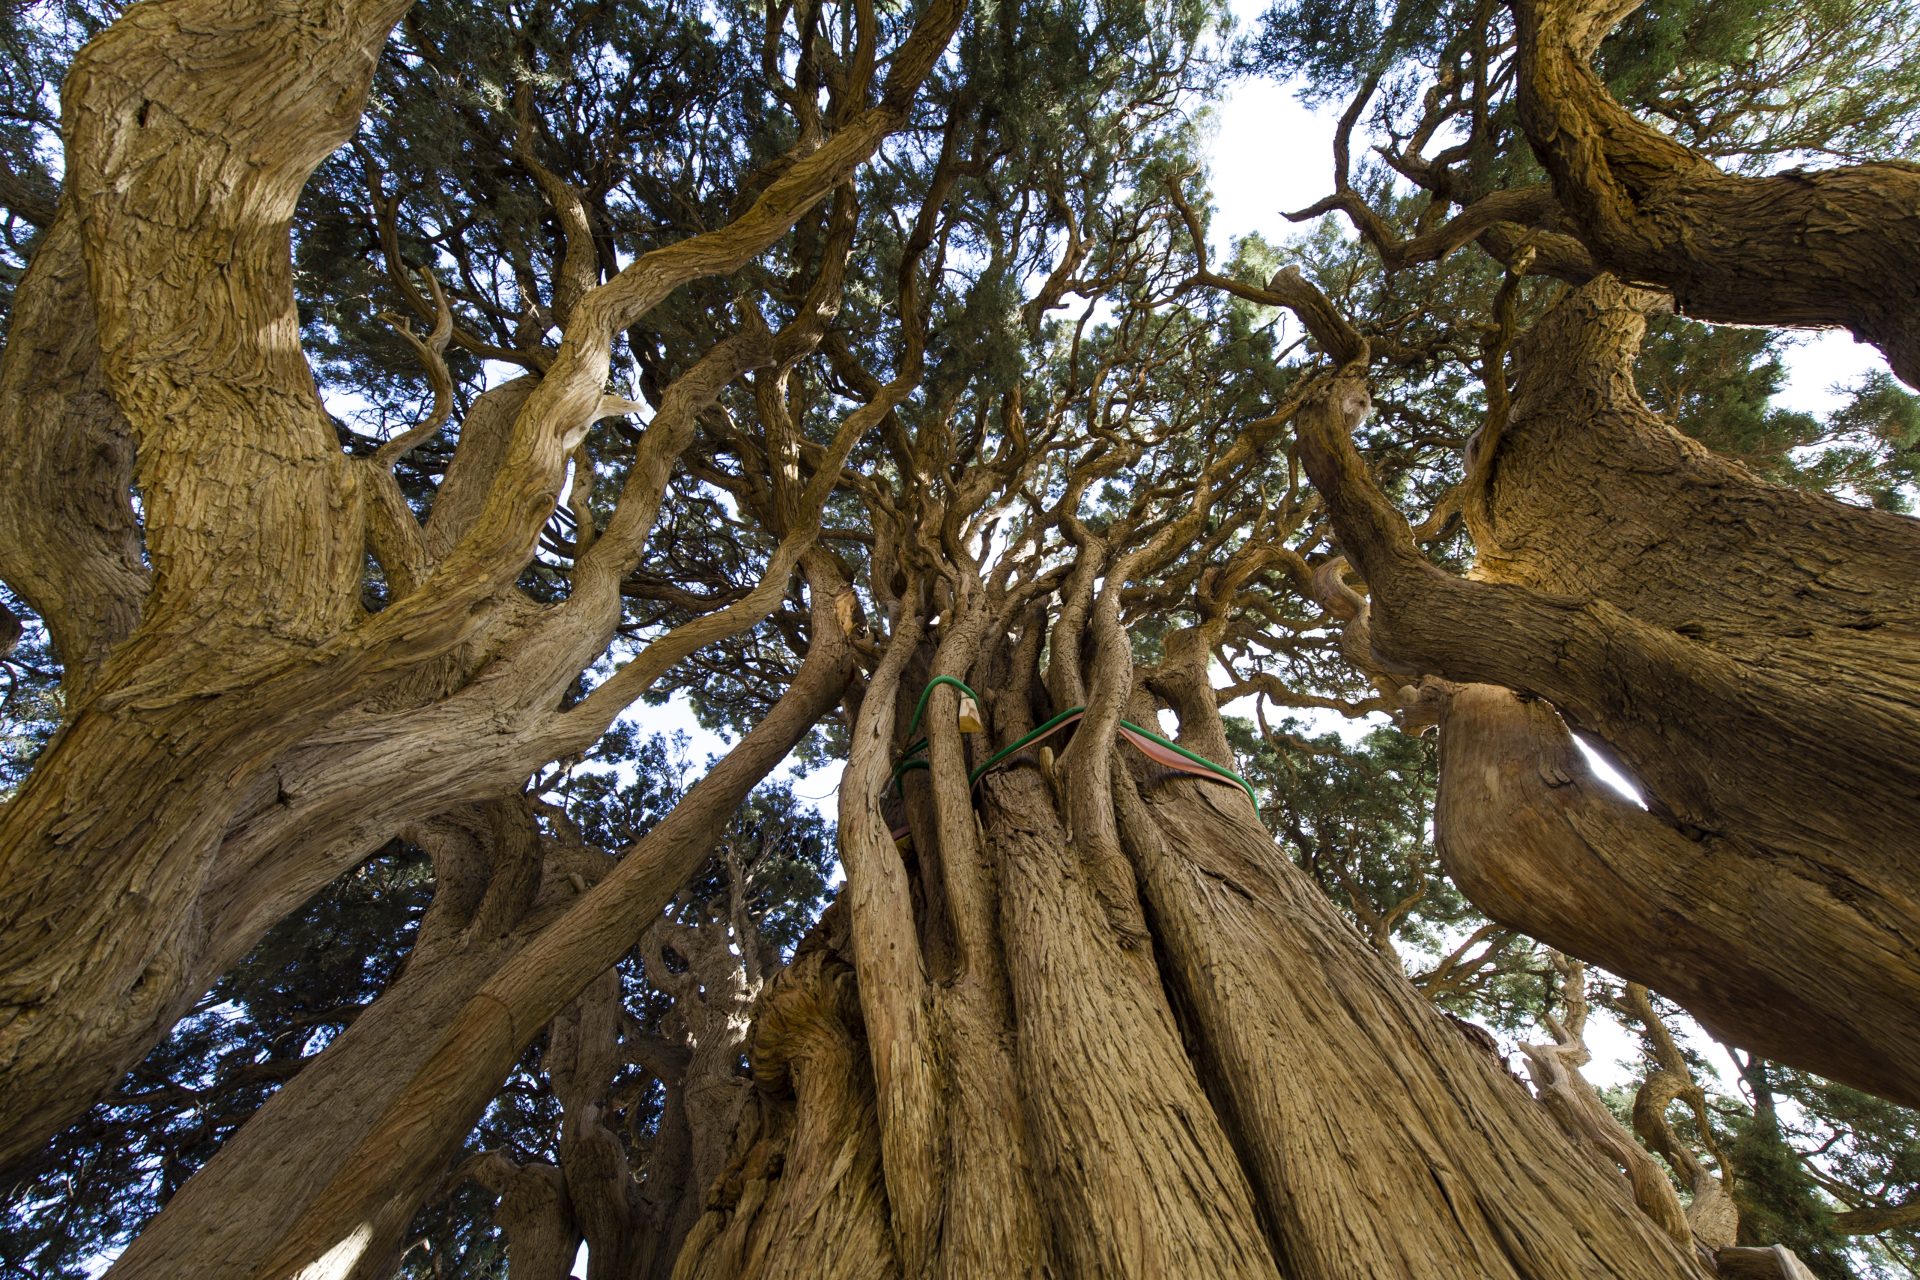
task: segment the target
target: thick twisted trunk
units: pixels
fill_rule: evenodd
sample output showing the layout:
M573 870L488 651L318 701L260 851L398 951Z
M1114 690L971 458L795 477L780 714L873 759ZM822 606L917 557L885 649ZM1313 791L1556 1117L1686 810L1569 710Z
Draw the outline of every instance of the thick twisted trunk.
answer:
M154 585L139 622L99 672L69 682L89 694L0 819L0 974L1 1163L29 1149L123 1073L196 995L184 982L195 970L206 924L194 909L224 817L258 774L254 761L309 723L321 700L280 689L219 697L326 636L354 610L361 558L356 488L300 353L287 238L295 200L313 166L352 132L380 45L405 0L253 12L184 0L136 6L77 57L64 95L68 127L66 206L20 303L29 326L8 345L8 390L26 395L13 412L30 448L63 435L42 419L59 409L79 410L80 435L97 437L109 484L125 483L113 461L120 413L134 443ZM97 535L81 529L82 562L115 580L84 614L45 592L69 662L98 662L130 621L128 527L96 482L82 499L110 514ZM40 387L25 366L37 334L72 326ZM91 298L72 297L76 288L73 220ZM9 535L59 538L66 534L22 524L17 511ZM40 311L65 301L68 315L41 325Z
M1646 791L1659 829L1530 780L1524 760L1441 783L1495 796L1507 812L1549 814L1528 821L1552 843L1500 837L1469 847L1486 823L1442 835L1468 880L1530 882L1529 859L1588 870L1538 902L1488 901L1489 912L1682 999L1736 1042L1772 1045L1776 1057L1909 1103L1920 1101L1909 1012L1920 994L1920 881L1914 874L1920 795L1920 617L1912 588L1920 522L1768 484L1681 436L1638 401L1629 375L1648 300L1604 276L1565 298L1515 353L1522 373L1505 430L1470 449L1475 488L1465 506L1481 557L1475 579L1456 579L1427 564L1352 448L1340 402L1362 394L1350 380L1299 419L1304 462L1328 501L1341 542L1370 583L1372 645L1385 659L1461 682L1495 684L1549 700L1574 726L1603 741ZM1779 1017L1781 1003L1820 1014L1802 1020ZM1457 733L1448 753L1463 763L1473 752Z
M747 793L840 694L844 657L831 626L823 626L815 657L777 710L585 895L574 900L567 873L595 872L563 863L543 868L538 857L502 857L482 893L459 893L463 924L433 930L428 945L380 1000L248 1124L127 1251L117 1268L132 1276L194 1274L279 1280L321 1265L321 1274L370 1278L387 1273L415 1211L440 1183L470 1128L527 1044L595 978L613 966L709 852L720 828ZM570 1143L585 1176L593 1154Z
M1484 1059L1385 961L1367 949L1265 833L1239 790L1166 771L1086 736L1092 710L1057 763L1024 750L970 789L952 694L942 686L928 699L929 770L905 773L910 846L896 852L878 819L896 746L893 708L913 706L894 650L867 689L841 798L848 889L821 949L852 965L862 1019L806 1010L761 1024L755 1054L776 1053L805 1035L856 1053L876 1092L838 1084L829 1098L761 1096L794 1133L819 1120L870 1126L858 1150L879 1155L877 1180L821 1182L839 1198L811 1224L822 1257L876 1220L868 1198L882 1190L893 1249L871 1261L871 1274L1569 1277L1575 1275L1701 1277L1693 1258L1632 1207L1622 1182L1566 1143L1526 1091ZM726 1195L690 1237L680 1275L723 1274L699 1249L725 1238L725 1275L834 1274L810 1264L783 1272L762 1258L793 1259L790 1216L756 1222L743 1206L791 1202L795 1172L768 1179L769 1144L741 1154ZM1040 637L1031 630L1012 654L956 641L976 626L965 599L943 609L949 629L931 669L965 671L984 695L997 746L1026 731ZM1098 642L1082 675L1077 635L1052 635L1053 688L1087 690L1089 708L1129 680L1124 645ZM1004 1030L988 1037L952 1017L956 992L970 980L1004 996ZM957 1098L978 1075L1005 1083L996 1126L977 1128ZM1208 704L1185 725L1190 748L1224 754L1218 716ZM1096 771L1108 772L1110 851L1087 816ZM1096 632L1116 624L1098 600L1064 615ZM939 1108L917 1107L901 1073L925 1074ZM913 1196L917 1228L903 1232L895 1204ZM1001 1196L974 1196L997 1172ZM913 645L918 630L900 627L893 643ZM973 1252L986 1239L1002 1251L990 1260Z
M81 55L68 87L70 192L101 339L76 336L15 434L33 435L92 394L94 348L135 444L154 583L137 628L108 655L0 825L0 1165L26 1152L111 1085L274 919L405 824L512 787L545 761L590 743L649 681L691 648L754 624L779 602L785 567L749 602L705 618L632 664L579 708L558 710L560 691L603 652L619 620L619 582L643 552L663 487L703 405L760 353L722 342L669 392L604 536L578 560L570 598L527 627L512 585L554 503L572 450L601 411L613 337L689 279L736 270L775 243L898 128L965 9L959 0L934 0L891 58L877 98L785 168L731 224L652 251L577 301L558 354L503 431L488 431L429 529L383 526L372 543L408 563L389 580L416 583L376 616L358 617L364 484L378 488L375 516L395 523L391 479L343 456L298 348L287 225L305 175L352 130L378 48L405 0L300 4L267 12L198 0L157 0L137 7ZM51 608L77 651L118 634L141 601L125 589L87 617ZM77 288L70 238L52 235L53 256L20 311L52 307ZM823 303L775 343L807 350L830 308ZM39 474L10 478L9 503L43 485ZM81 559L124 554L107 536ZM501 630L522 642L502 653Z
M1362 944L1308 877L1288 862L1233 792L1200 784L1161 782L1122 813L1142 867L1151 921L1169 962L1170 978L1198 1033L1210 1087L1260 1188L1288 1274L1303 1277L1375 1275L1548 1277L1588 1274L1670 1276L1694 1274L1687 1256L1671 1248L1650 1219L1623 1210L1619 1179L1605 1177L1554 1133L1538 1105L1437 1013L1399 972Z

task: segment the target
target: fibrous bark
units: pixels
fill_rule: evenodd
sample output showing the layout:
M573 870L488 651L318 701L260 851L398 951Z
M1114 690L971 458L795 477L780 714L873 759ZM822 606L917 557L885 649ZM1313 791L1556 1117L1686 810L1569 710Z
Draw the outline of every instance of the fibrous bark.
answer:
M775 243L897 129L963 11L950 0L932 3L879 77L870 56L847 104L729 225L656 249L572 301L564 340L542 377L516 386L514 412L461 442L448 509L421 529L395 492L390 456L347 458L299 351L287 237L294 202L311 168L352 131L377 52L405 0L260 10L184 0L138 6L81 54L69 83L68 232L57 225L18 305L22 320L75 301L77 240L101 341L86 333L87 307L71 307L74 332L45 371L29 370L38 339L9 343L3 380L33 393L7 405L7 431L42 462L74 453L45 447L70 411L80 428L82 484L61 501L102 526L63 545L24 507L56 485L31 467L8 473L2 533L33 541L8 547L4 561L130 573L129 526L93 511L101 481L124 482L125 454L112 416L93 403L94 358L133 442L153 584L143 600L137 577L69 609L58 572L15 579L53 625L81 698L0 821L0 1164L24 1153L108 1088L268 926L408 824L515 790L541 763L586 747L664 670L697 648L755 625L780 603L848 450L907 390L903 382L857 413L818 459L824 476L796 476L794 526L749 597L670 633L576 706L564 706L566 690L606 649L620 620L620 584L643 554L664 487L700 413L732 378L761 363L797 361L818 342L836 298L850 232L829 236L805 305L781 333L750 332L720 342L665 392L606 530L577 556L568 599L538 608L514 588L588 425L627 406L604 399L613 338L686 281L736 270ZM377 615L360 614L360 580L368 547L381 554L395 598ZM78 673L76 660L110 648L99 668Z
M1689 1275L1692 1261L1663 1238L1651 1220L1624 1208L1621 1181L1590 1164L1552 1133L1537 1103L1430 1007L1403 975L1362 944L1307 876L1291 864L1227 789L1162 781L1142 806L1158 821L1135 823L1148 908L1169 961L1169 980L1192 1015L1207 1081L1258 1184L1286 1274L1301 1277L1407 1274L1424 1276ZM1362 1208L1371 1202L1392 1206L1379 1215Z
M1621 1178L1567 1144L1529 1094L1440 1017L1393 966L1369 949L1267 835L1240 789L1168 771L1088 733L1099 705L1146 716L1112 610L1118 574L1096 592L1094 571L1075 571L1051 633L1039 618L999 644L1000 624L979 625L970 594L943 602L939 626L897 625L891 643L920 650L920 671L959 671L982 693L996 746L1023 735L1052 696L1083 696L1090 710L1059 757L1021 753L969 789L966 773L988 750L960 738L952 691L937 686L926 704L930 768L903 774L910 843L897 850L877 815L892 789L886 764L905 739L890 726L917 691L897 674L909 665L893 647L866 688L841 797L847 944L862 1011L859 1047L876 1079L873 1125L894 1250L903 1274L1248 1275L1701 1276L1693 1257L1632 1207ZM956 1125L955 1093L977 1069L1007 1080L1013 1123L987 1132ZM951 1018L950 991L983 978L1002 1030L979 1037ZM1181 741L1224 759L1225 739L1210 697L1188 699ZM1195 671L1156 670L1156 683L1204 690L1205 646L1173 645ZM752 1227L723 1205L692 1236L682 1268L700 1240ZM997 1202L968 1194L997 1168L1004 1193ZM735 1243L738 1276L771 1275ZM908 1231L890 1211L904 1194L916 1205ZM1086 533L1083 554L1112 569L1099 540ZM1105 790L1106 825L1090 819L1091 797ZM1046 633L1051 659L1044 683L1034 669ZM971 1251L992 1238L1003 1251L989 1262Z
M1898 160L1748 178L1731 175L1625 111L1588 63L1608 29L1639 5L1615 0L1511 0L1518 26L1516 83L1520 119L1534 153L1548 169L1559 202L1575 221L1580 239L1605 270L1670 291L1680 311L1704 320L1777 326L1844 326L1881 349L1901 379L1920 385L1920 165Z
M129 428L103 377L78 221L71 211L55 220L34 255L11 316L5 358L0 360L0 430L6 441L0 460L0 576L38 607L62 662L66 697L79 702L106 655L136 626L149 583L130 492L134 452Z
M1528 711L1494 693L1468 693L1446 751L1440 836L1465 884L1495 917L1673 995L1735 1042L1768 1043L1774 1056L1904 1102L1920 1100L1911 1015L1920 986L1914 832L1920 804L1920 619L1911 587L1920 522L1764 482L1684 437L1638 401L1630 369L1651 300L1604 276L1565 297L1516 350L1519 377L1508 421L1469 448L1472 491L1464 504L1481 558L1472 578L1456 578L1427 563L1352 449L1346 405L1367 403L1354 373L1300 418L1302 456L1371 592L1372 649L1400 670L1504 687L1546 700L1576 728L1603 742L1647 793L1650 811L1636 816L1595 793L1561 744L1521 751ZM1474 733L1505 734L1514 754L1473 742Z
M748 1136L713 1192L673 1271L675 1280L735 1280L756 1275L887 1280L901 1275L888 1226L872 1080L844 929L844 911L832 911L775 981L755 1027L752 1061L757 1089Z

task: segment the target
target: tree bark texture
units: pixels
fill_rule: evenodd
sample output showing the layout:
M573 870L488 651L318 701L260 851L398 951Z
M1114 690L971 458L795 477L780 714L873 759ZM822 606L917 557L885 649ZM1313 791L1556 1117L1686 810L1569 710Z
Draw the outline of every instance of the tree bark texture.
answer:
M893 648L865 689L841 802L847 888L819 948L849 967L860 1014L811 1015L806 1031L858 1059L875 1092L838 1084L825 1098L762 1088L761 1106L794 1106L794 1133L818 1117L870 1126L892 1250L870 1274L1142 1276L1163 1275L1558 1277L1582 1275L1701 1277L1696 1261L1632 1206L1623 1179L1568 1144L1532 1097L1427 1005L1399 971L1370 950L1272 841L1238 789L1192 779L1085 737L1090 714L1059 758L1024 751L969 790L967 772L988 750L960 739L951 689L935 688L926 714L930 769L905 773L906 849L885 838L895 717L919 692ZM1030 729L1038 638L995 646L962 601L942 610L941 630L897 626L893 643L919 649L918 672L959 670L983 694L996 746ZM745 1150L682 1255L680 1275L832 1275L831 1265L764 1268L754 1250L786 1249L787 1217L761 1231L737 1206L773 1198L767 1145ZM1087 666L1047 683L1134 700L1126 647L1094 644ZM817 1224L821 1257L869 1220L866 1195L835 1182L845 1206ZM1105 772L1118 879L1088 822L1085 795ZM969 1078L1006 1082L993 1127L964 1118ZM1080 647L1068 624L1107 628L1113 616L1095 599L1050 636L1054 663ZM1224 757L1224 737L1211 703L1183 724L1183 743ZM796 1024L769 1019L755 1033L755 1056L783 1053ZM701 1256L701 1245L728 1238L724 1265Z
M120 1075L198 993L185 991L208 928L194 907L222 819L251 780L260 712L229 718L208 705L228 682L314 642L347 620L361 566L357 491L299 349L287 234L295 200L312 167L353 130L379 48L403 2L246 12L193 2L140 4L77 56L64 96L68 136L66 197L20 305L31 337L63 322L74 327L59 360L36 372L32 346L9 342L4 373L13 433L46 466L61 454L45 446L75 432L122 484L112 400L133 441L153 583L143 607L121 571L100 618L57 623L75 645L64 657L107 661L0 824L0 1068L5 1160L29 1148ZM87 549L92 568L124 561L129 537L114 529ZM7 504L17 514L34 487L17 463ZM138 609L139 623L108 658L101 650ZM38 310L66 303L68 316L38 325ZM77 298L77 241L91 298ZM8 531L58 542L59 531L18 527ZM82 410L70 424L48 419L66 409ZM73 618L54 593L53 619ZM288 709L297 727L312 703Z
M63 662L64 692L69 701L81 702L103 659L137 626L149 579L141 558L141 535L131 501L133 447L129 426L104 381L77 216L69 210L55 219L37 250L17 294L5 355L0 360L0 419L7 443L0 462L0 576L37 606Z
M796 359L818 341L840 276L829 261L815 285L825 299L772 339L723 340L665 393L607 529L578 559L568 599L537 606L513 586L554 506L574 446L605 407L612 338L687 280L737 269L775 243L897 128L964 11L958 0L934 0L842 126L784 169L733 223L650 252L573 303L560 349L545 375L484 396L450 468L447 502L422 529L399 500L389 465L343 454L300 351L287 236L293 205L310 170L353 130L377 53L406 0L320 0L270 8L204 0L151 0L135 7L80 54L66 88L69 179L62 209L22 290L0 380L8 464L0 470L0 564L52 626L70 676L68 718L0 819L0 1165L30 1150L115 1082L273 922L408 825L513 791L541 764L590 745L651 680L692 649L752 626L777 605L818 524L802 520L753 596L670 635L578 706L563 708L563 693L606 650L620 619L620 582L642 556L661 495L698 415L731 378L768 359ZM360 613L361 574L369 547L380 553L396 598L377 614ZM129 444L144 515L136 538L126 496ZM824 461L830 473L878 410L852 424Z
M1895 372L1912 386L1920 381L1920 164L1891 161L1753 177L1733 176L1625 111L1590 67L1590 58L1609 28L1637 5L1599 0L1511 0L1518 27L1516 84L1521 124L1583 242L1603 269L1671 291L1681 312L1704 320L1777 326L1843 326L1882 350Z
M888 1227L874 1092L852 969L846 958L845 912L832 910L775 981L756 1023L752 1059L756 1088L747 1135L724 1174L709 1190L705 1211L681 1251L673 1280L737 1280L749 1276L845 1277L849 1280L888 1280L901 1274Z
M1920 817L1920 615L1912 588L1920 522L1769 484L1680 435L1640 403L1629 373L1650 299L1604 276L1566 296L1515 351L1520 373L1509 422L1470 444L1466 516L1481 555L1472 578L1454 578L1427 563L1353 451L1339 397L1365 404L1357 380L1300 416L1303 461L1328 501L1340 540L1371 586L1371 646L1390 665L1537 696L1607 747L1648 795L1644 815L1597 794L1546 715L1484 690L1460 694L1444 752L1441 841L1464 885L1494 917L1669 993L1737 1043L1769 1044L1776 1057L1906 1103L1920 1102L1920 1068L1911 1032L1920 961L1916 946L1915 818Z
M1920 978L1912 951L1863 944L1877 933L1856 903L1794 862L1757 856L1753 849L1716 835L1686 836L1598 780L1553 708L1495 686L1467 684L1449 696L1441 721L1441 773L1434 825L1443 862L1464 893L1497 920L1616 972L1634 975L1686 1007L1713 1033L1776 1060L1795 1061L1834 1077L1843 1072L1889 1096L1920 1075L1914 1049L1920 1026L1911 998Z

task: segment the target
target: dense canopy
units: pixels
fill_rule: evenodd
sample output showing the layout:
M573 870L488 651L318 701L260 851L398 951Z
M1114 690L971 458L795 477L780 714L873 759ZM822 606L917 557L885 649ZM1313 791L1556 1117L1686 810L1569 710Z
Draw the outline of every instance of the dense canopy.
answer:
M1913 1L1285 0L1240 22L1213 0L509 0L22 0L0 42L0 1274L42 1277L1149 1277L1920 1276L1920 760L1920 76ZM1275 163L1214 148L1215 118L1251 80L1282 83L1328 123L1326 198L1237 238L1218 228L1209 165ZM1850 331L1875 362L1819 412L1781 402L1801 328Z

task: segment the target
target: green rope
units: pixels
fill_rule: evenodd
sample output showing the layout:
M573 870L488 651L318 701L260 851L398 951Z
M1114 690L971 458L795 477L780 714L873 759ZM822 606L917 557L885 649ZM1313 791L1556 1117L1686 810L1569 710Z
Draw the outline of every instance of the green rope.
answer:
M923 690L906 731L906 736L912 738L922 719L931 694L934 688L942 684L950 685L977 702L981 701L978 694L956 677L941 675L933 678ZM920 745L924 749L924 740Z
M1170 750L1239 786L1258 809L1258 800L1252 787L1242 775L1136 723L1122 719L1121 726ZM1062 711L1006 747L995 753L969 775L969 788L976 787L983 776L1005 760L1031 743L1047 735L1066 722L1085 713L1086 707L1080 706ZM898 794L904 794L904 774L915 769L931 769L928 761L916 757L929 746L926 738L908 744L892 771L890 782ZM907 731L909 738L918 727L933 688L942 683L951 685L979 702L979 695L957 678L943 675L931 680L920 697Z
M910 738L921 723L932 691L937 685L948 684L979 702L979 695L957 677L942 675L933 678L923 690L905 734ZM905 773L917 768L930 768L926 761L914 759L918 754L928 748L929 741L923 738L909 743L892 771L890 782L898 794L903 794L903 778Z

